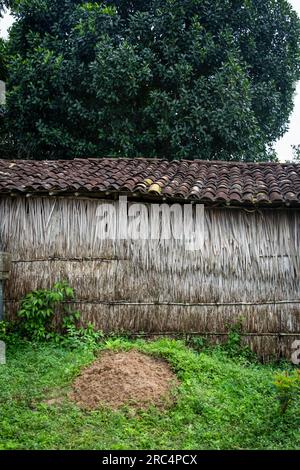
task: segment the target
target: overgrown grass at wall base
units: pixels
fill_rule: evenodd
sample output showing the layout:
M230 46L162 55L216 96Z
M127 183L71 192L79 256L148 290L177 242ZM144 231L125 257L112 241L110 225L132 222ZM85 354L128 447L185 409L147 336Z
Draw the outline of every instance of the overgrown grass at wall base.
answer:
M264 365L231 358L219 348L199 353L178 340L162 339L152 342L142 340L132 341L121 338L112 338L99 343L99 352L95 353L87 347L65 348L60 345L20 343L8 346L6 366L0 366L0 400L1 412L0 445L2 449L187 449L300 449L300 411L299 400L294 402L282 416L273 383L275 372L281 372L282 366ZM180 385L176 393L176 402L172 408L164 410L152 408L146 411L136 412L128 407L115 412L105 409L89 412L83 411L68 400L67 395L73 381L83 367L92 363L96 355L103 350L129 350L134 347L145 353L168 360L180 380Z

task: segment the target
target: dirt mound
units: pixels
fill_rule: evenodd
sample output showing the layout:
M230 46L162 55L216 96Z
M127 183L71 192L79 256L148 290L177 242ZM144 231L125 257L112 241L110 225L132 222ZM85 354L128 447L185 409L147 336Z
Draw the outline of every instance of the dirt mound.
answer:
M174 386L178 384L178 380L167 363L162 360L156 359L141 353L133 349L132 351L115 353L111 352L105 352L88 368L84 370L74 383L73 390L69 397L84 409L96 409L102 406L107 406L113 409L117 409L123 405L131 405L139 409L143 409L150 405L162 406L164 404L171 402L171 391Z

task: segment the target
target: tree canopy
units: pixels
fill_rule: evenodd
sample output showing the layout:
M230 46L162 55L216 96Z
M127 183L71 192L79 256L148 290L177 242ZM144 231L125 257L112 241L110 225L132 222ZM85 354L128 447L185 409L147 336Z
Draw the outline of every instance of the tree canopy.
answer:
M18 0L10 3L16 18L8 45L7 86L7 102L5 110L5 126L13 144L14 154L21 158L50 158L101 157L105 156L261 160L271 158L267 151L269 144L284 134L293 105L294 84L300 77L299 19L287 0L118 0L101 2L77 0Z
M5 44L4 40L0 37L0 80L3 80L5 77L5 55L6 57L5 48ZM1 0L0 1L0 19L1 19L4 9L4 2Z

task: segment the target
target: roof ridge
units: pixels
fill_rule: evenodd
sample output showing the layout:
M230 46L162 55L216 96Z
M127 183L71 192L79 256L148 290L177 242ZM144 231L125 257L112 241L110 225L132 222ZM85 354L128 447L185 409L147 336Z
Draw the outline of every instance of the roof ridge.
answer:
M174 159L172 160L155 158L129 157L131 158L123 157L104 157L98 158L93 157L89 158L78 158L70 159L48 160L24 159L0 159L0 163L35 163L39 164L48 163L65 163L72 164L72 162L99 162L110 161L114 162L119 161L129 162L134 161L143 161L151 163L165 163L172 164L176 163L178 164L185 163L191 165L197 163L213 165L221 165L228 166L232 165L239 166L285 166L289 165L300 166L300 162L256 162L216 160L208 160L196 159L192 160L184 159L178 160Z

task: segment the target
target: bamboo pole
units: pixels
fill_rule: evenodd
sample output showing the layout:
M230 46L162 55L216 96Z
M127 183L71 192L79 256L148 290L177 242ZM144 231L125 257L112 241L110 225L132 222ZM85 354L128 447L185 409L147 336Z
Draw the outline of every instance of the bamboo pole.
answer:
M224 337L230 335L230 332L205 332L201 331L195 332L196 331L188 332L179 332L172 331L168 332L150 332L134 333L128 332L130 335L138 337L157 336L187 336L220 336ZM260 333L240 332L239 335L243 337L300 337L300 332L294 333L267 333L269 332L264 333Z
M190 303L163 302L155 301L157 302L138 302L116 301L105 301L97 299L91 299L87 300L74 300L66 302L61 302L67 304L91 304L113 306L155 306L164 306L187 307L225 307L252 306L279 305L300 304L300 300L267 301L255 302L222 302ZM11 300L7 300L7 302L19 302L18 300L12 299Z

